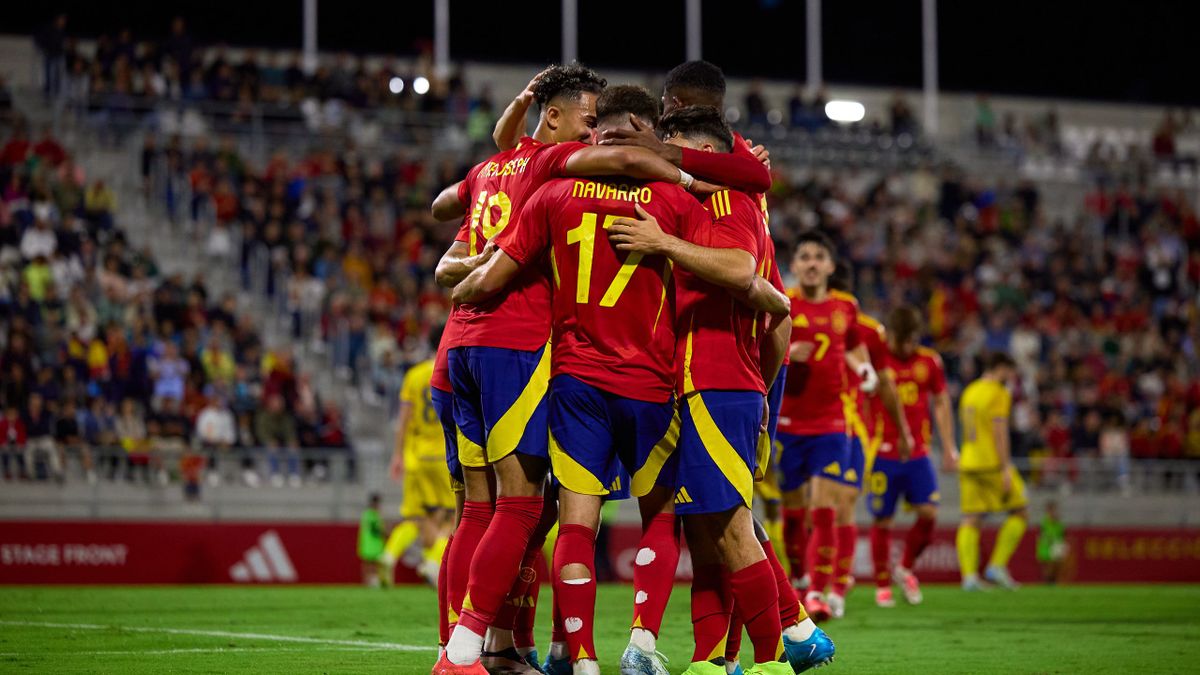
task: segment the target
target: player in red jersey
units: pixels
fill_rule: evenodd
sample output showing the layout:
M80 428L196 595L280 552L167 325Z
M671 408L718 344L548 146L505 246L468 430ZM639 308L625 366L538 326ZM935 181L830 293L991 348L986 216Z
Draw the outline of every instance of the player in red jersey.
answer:
M816 554L805 605L813 619L826 619L831 613L823 594L833 575L836 552L835 522L837 505L855 490L842 396L848 389L844 361L859 343L856 330L858 307L852 296L831 293L828 286L835 266L833 245L826 236L812 229L799 237L792 269L800 284L800 289L792 292L792 334L790 351L792 362L780 416L779 439L783 446L780 458L781 487L784 492L784 517L788 552L795 572L803 567L805 552L801 533L806 526L807 509L811 507ZM853 361L856 371L867 380L874 375L870 361Z
M451 589L466 569L468 581L459 619L434 673L482 673L483 638L510 594L520 598L533 574L522 570L533 560L554 518L553 508L543 510L543 484L548 464L544 397L549 377L550 287L542 270L528 268L518 281L487 303L461 305L457 308L458 334L448 346L448 362L454 397L454 410L467 493L464 514L449 561ZM502 152L473 168L452 197L445 190L434 205L440 210L448 202L469 211L455 243L439 265L438 282L452 286L491 255L488 241L505 229L531 193L552 177L571 174L596 175L619 173L690 184L690 177L648 152L618 155L624 148L589 148L577 141L591 139L595 100L605 82L583 66L561 66L544 71L533 90L541 109L537 131L513 149ZM498 666L515 666L505 641L498 643ZM492 470L499 493L493 508Z
M725 644L732 606L737 603L754 646L756 669L761 672L791 672L791 665L785 663L776 578L757 536L750 511L760 429L766 423L764 381L773 380L781 360L787 331L765 330L756 312L731 298L727 292L686 271L677 271L678 302L677 389L680 397L679 484L675 511L683 516L694 563L692 606L695 646L690 673L706 672L725 664ZM766 229L759 206L742 193L718 191L705 202L716 219L711 241L739 250L752 278L767 254ZM670 142L698 150L728 152L733 139L717 108L695 106L675 109L661 121L660 132ZM665 254L680 263L681 242L664 234L649 218L617 223L609 232L619 247L651 254ZM779 343L765 350L760 343L765 339ZM759 350L774 356L765 364ZM785 302L776 317L787 316Z
M958 456L953 425L953 412L940 356L934 350L919 346L921 320L918 311L909 305L895 308L889 317L888 368L894 375L907 423L915 438L912 454L905 458L896 446L900 431L889 417L884 418L883 439L870 476L871 495L867 504L875 519L871 532L872 554L877 582L876 601L879 606L892 606L890 564L890 528L899 500L903 499L916 510L917 520L907 534L902 561L896 568L896 575L902 586L906 600L912 604L920 604L922 597L918 581L912 570L918 557L931 540L939 501L936 471L929 456L931 438L931 405L942 447L942 467L947 470L956 469Z
M574 627L567 636L575 673L598 672L593 634L595 536L602 498L612 492L622 464L632 477L632 494L638 497L646 524L660 516L672 517L675 480L672 453L678 431L672 397L675 382L674 285L669 261L661 255L619 252L602 234L623 216L635 216L635 204L656 215L670 233L688 241L708 240L712 227L709 215L696 200L676 186L617 178L596 180L563 179L547 183L527 202L517 226L496 239L500 252L455 288L456 301L476 301L495 292L518 275L520 267L539 264L548 250L555 279L554 322L549 413L552 462L560 490L561 521L554 562L556 600L566 621ZM598 122L610 125L627 124L631 113L651 127L657 120L657 103L640 87L612 87L597 102ZM694 247L698 257L681 259L681 263L725 287L739 287L739 250ZM787 306L785 298L763 281L752 288L749 300L762 308ZM665 608L669 585L655 603ZM651 601L644 592L638 597L641 605Z

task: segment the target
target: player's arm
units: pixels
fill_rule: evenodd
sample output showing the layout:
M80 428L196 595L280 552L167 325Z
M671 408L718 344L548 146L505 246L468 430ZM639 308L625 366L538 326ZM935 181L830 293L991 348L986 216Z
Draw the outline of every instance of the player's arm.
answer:
M768 332L760 346L760 367L765 386L770 389L780 370L789 347L792 329L791 321L780 321L773 329Z
M513 100L506 108L496 123L492 137L498 149L502 151L516 147L526 130L526 117L529 109L534 101L533 89L546 70L544 70L533 77L527 85Z
M737 292L750 292L756 277L754 257L748 251L738 248L709 248L696 245L664 232L655 218L639 205L634 205L638 218L617 218L608 229L609 237L618 250L637 252L647 255L662 255L671 259L675 264L709 282Z
M771 188L771 178L769 168L751 153L737 147L730 153L715 153L685 148L665 143L659 139L653 130L642 126L636 119L630 116L634 130L618 129L608 131L600 142L601 145L642 147L653 152L667 162L707 181L724 185L742 192L765 192Z
M638 147L598 146L589 146L575 151L566 160L561 171L561 175L582 177L593 176L627 176L638 179L659 181L678 184L687 189L692 187L694 180L691 175L647 149Z
M885 369L879 376L879 395L886 414L890 416L898 431L897 448L902 460L907 460L911 455L914 443L913 437L904 414L902 405L899 398L893 374L889 369Z
M790 335L790 322L783 321L790 315L790 300L785 294L774 287L769 280L756 275L752 282L751 286L746 292L730 291L736 300L754 310L764 312L772 316L766 331L772 332L782 323L789 323L788 331Z
M477 303L494 295L504 288L517 274L521 268L519 263L502 250L498 250L489 259L465 277L454 289L452 299L455 304Z
M489 242L481 253L474 256L469 255L469 249L467 243L456 240L441 258L435 270L435 280L438 285L447 288L453 288L457 285L471 273L489 260L495 251L495 247Z
M934 420L937 427L943 453L943 470L954 471L957 467L959 455L954 434L952 406L949 393L944 390L942 392L935 394L933 399L934 413Z
M860 342L857 346L846 352L845 359L850 369L858 375L861 380L860 389L868 393L872 393L878 388L880 380L877 372L872 363L866 343Z
M460 194L462 181L458 181L442 190L432 203L431 212L435 219L443 222L462 218L466 212L466 205L461 201Z
M405 441L413 409L412 403L401 400L398 418L396 426L393 453L389 467L389 475L392 481L400 482L404 471L404 451Z
M997 457L1000 461L1001 477L1005 494L1009 493L1012 488L1011 470L1013 465L1011 454L1008 415L996 415L992 420L991 432Z

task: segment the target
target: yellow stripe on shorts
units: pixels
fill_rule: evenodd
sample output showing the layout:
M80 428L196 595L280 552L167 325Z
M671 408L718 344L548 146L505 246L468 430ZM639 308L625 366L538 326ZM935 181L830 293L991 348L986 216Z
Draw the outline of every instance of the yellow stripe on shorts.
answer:
M641 467L636 470L631 480L631 495L635 497L645 496L655 485L665 463L676 449L680 433L681 422L678 410L673 415L671 422L662 439L658 441Z
M574 493L585 495L602 496L611 493L600 480L563 450L551 431L548 441L550 458L554 474L563 487Z
M475 468L479 468L487 465L487 459L483 447L465 436L461 429L456 426L458 452L459 462L464 466Z
M702 394L698 392L688 397L687 401L692 419L698 433L711 458L732 486L738 491L747 507L751 507L753 496L753 476L745 461L726 439L708 410L702 398Z
M494 463L515 451L527 428L532 415L545 396L549 382L551 349L548 343L544 349L540 360L524 389L516 400L493 427L486 440L487 458L489 462Z

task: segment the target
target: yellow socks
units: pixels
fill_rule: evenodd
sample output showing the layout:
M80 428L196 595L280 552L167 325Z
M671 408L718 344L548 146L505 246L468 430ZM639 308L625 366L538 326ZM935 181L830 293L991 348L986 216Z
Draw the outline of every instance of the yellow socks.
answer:
M1017 548L1026 530L1027 524L1024 518L1010 515L1003 523L998 533L996 543L988 565L989 567L1006 568L1008 562Z
M961 523L957 531L956 542L961 578L965 579L978 576L979 551L980 533L977 527Z

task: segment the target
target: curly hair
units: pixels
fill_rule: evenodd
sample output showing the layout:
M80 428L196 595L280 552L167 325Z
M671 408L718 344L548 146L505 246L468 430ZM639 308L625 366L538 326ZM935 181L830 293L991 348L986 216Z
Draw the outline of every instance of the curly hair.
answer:
M660 116L660 108L659 101L652 96L646 88L635 85L617 85L608 88L598 97L596 106L598 122L614 116L632 114L649 122L653 126L657 126Z
M664 91L669 93L684 90L689 90L701 96L705 102L715 106L723 100L726 92L726 81L721 68L707 61L699 60L682 63L667 73L664 84Z
M661 118L658 127L659 137L668 138L679 135L691 140L706 139L712 141L719 152L731 152L733 145L732 132L719 110L710 106L688 106L673 110Z
M566 65L554 65L544 72L533 89L535 100L541 110L551 101L557 98L564 97L570 100L577 100L583 92L601 94L608 82L591 69L577 63Z

